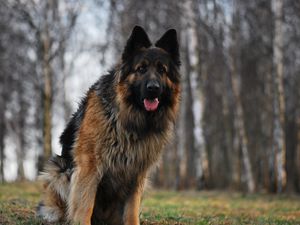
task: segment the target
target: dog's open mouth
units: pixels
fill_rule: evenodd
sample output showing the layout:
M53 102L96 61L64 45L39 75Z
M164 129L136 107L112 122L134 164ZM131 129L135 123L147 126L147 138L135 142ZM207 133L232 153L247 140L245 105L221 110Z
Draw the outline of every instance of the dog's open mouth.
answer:
M153 99L149 99L145 98L144 101L144 106L147 111L154 111L158 108L159 102L158 98Z

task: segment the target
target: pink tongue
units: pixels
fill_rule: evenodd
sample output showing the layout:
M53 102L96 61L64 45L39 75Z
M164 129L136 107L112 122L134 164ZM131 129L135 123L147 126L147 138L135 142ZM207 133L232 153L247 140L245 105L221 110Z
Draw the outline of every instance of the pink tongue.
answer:
M146 110L149 111L155 111L157 108L159 104L159 102L158 98L156 98L152 100L146 99L144 99L144 105Z

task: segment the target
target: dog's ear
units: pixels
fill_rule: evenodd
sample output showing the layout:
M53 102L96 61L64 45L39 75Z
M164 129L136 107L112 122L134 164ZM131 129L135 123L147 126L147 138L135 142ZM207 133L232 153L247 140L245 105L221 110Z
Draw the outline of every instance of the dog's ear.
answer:
M179 49L179 45L177 37L177 33L175 29L169 29L155 44L156 47L164 49L165 51L169 53L172 58L174 62L177 66L180 66L180 58Z
M123 62L127 60L138 50L144 47L145 48L149 48L152 44L150 41L148 36L142 27L138 26L135 26L128 40L122 55L122 60Z

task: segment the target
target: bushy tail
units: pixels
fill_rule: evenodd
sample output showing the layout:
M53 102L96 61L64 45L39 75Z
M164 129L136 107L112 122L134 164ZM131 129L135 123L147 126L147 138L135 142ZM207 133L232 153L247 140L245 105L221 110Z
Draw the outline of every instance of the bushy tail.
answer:
M37 210L37 216L42 218L49 222L57 222L63 220L66 216L67 201L69 193L70 185L69 185L72 172L72 169L67 167L66 161L62 157L58 156L54 156L49 160L45 166L44 171L40 173L39 180L44 182L45 193L43 201L38 205Z

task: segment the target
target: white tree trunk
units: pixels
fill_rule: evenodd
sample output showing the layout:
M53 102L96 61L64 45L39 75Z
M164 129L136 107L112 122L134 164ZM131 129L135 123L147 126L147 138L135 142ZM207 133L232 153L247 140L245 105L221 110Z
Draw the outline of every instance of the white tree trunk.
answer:
M283 0L273 0L273 9L275 21L273 49L273 53L274 77L274 85L275 89L274 94L274 118L273 139L274 143L273 144L275 152L277 179L276 178L277 186L277 191L281 192L285 189L286 183L286 170L285 166L286 162L286 154L285 131L284 132L285 124L285 118L284 120L285 110L284 90L283 81L283 33L282 29L283 25Z
M186 0L185 4L186 24L186 31L189 44L188 49L188 53L190 56L191 72L190 76L191 82L192 96L194 100L193 103L193 109L195 124L194 131L196 152L197 158L196 171L197 180L208 179L209 173L209 166L207 154L204 147L204 140L201 123L203 112L203 97L198 88L200 86L197 82L200 70L199 50L199 42L201 41L197 32L198 26L196 22L196 16L195 11L194 7L197 7L197 2L190 0ZM205 184L197 184L202 186Z

